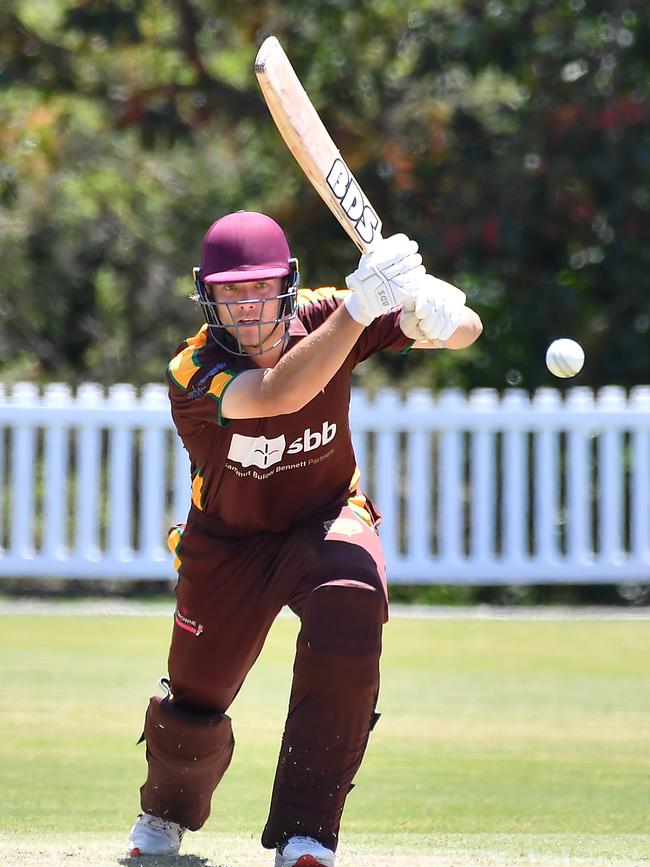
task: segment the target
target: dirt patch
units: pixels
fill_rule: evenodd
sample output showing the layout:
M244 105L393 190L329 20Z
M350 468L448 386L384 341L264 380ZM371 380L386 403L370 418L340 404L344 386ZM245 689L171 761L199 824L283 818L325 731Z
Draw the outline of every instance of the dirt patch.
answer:
M257 841L238 838L220 838L217 842L205 841L195 847L196 853L170 857L126 858L120 842L111 837L102 843L90 843L79 846L62 842L36 845L4 840L2 862L5 867L92 867L181 867L273 867L273 853L261 850ZM337 867L522 867L526 865L542 865L550 867L601 867L639 864L640 861L572 858L565 856L515 856L506 854L469 851L426 853L415 851L372 852L367 849L348 846L339 852Z

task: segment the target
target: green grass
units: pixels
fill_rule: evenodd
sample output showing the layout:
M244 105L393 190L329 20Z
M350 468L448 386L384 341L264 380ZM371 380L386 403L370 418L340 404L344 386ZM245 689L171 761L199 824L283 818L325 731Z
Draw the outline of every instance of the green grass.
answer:
M464 852L455 863L531 863L531 858L591 858L594 864L640 862L649 857L648 808L650 801L650 621L522 621L394 619L386 628L379 721L345 813L343 845L412 851L444 857ZM144 777L143 747L137 745L146 703L165 667L170 618L25 615L1 616L2 632L0 742L1 779L0 824L4 837L35 845L68 838L121 840L138 808L138 789ZM214 798L212 818L196 839L208 842L221 832L255 843L265 819L286 704L297 620L281 617L272 631L264 652L231 710L238 744L231 769Z

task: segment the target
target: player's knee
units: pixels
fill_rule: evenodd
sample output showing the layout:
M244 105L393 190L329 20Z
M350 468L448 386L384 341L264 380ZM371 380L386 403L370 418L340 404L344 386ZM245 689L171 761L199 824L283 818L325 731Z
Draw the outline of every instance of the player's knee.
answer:
M343 652L347 649L354 652L369 650L380 646L384 614L385 599L382 590L360 582L350 581L333 581L320 586L311 593L305 603L302 615L303 628L311 632L313 638L323 645L335 647Z
M233 699L235 692L233 686L221 683L215 678L211 680L206 678L199 669L190 670L185 666L178 665L170 660L169 670L175 704L191 712L202 714L216 714L225 713Z
M198 713L181 706L177 703L156 696L151 698L145 717L144 738L151 750L163 753L170 751L178 761L196 762L199 757L207 756L214 757L215 753L232 751L234 742L230 717L220 713Z
M340 689L375 685L378 681L382 631L385 607L385 598L382 591L364 584L346 583L326 583L312 592L303 609L297 666L310 669L312 675L326 684L333 683Z

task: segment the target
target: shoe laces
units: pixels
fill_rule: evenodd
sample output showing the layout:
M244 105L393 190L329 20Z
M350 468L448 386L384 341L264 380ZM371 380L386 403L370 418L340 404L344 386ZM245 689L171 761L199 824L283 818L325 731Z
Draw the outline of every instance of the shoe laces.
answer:
M288 843L303 845L301 844L309 845L322 845L314 838L303 836L293 836L285 844L285 848Z
M167 834L175 834L182 838L185 829L177 823L155 816L146 813L145 818L145 822L152 830Z

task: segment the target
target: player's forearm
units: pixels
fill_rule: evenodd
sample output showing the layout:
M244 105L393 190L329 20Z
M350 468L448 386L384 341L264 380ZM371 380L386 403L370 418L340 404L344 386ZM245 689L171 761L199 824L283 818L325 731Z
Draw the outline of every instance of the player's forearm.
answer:
M465 308L460 322L458 326L442 347L434 342L426 341L416 341L413 346L414 349L429 349L442 348L454 350L464 349L473 344L478 338L482 332L483 326L478 314L470 308Z
M465 308L463 315L458 327L446 342L445 348L456 350L466 348L475 342L482 332L483 326L478 314L470 308Z
M284 407L278 415L298 411L316 396L329 382L341 366L363 331L363 327L352 318L342 305L317 329L299 342L283 356L274 368L265 370L259 396L271 405Z
M319 327L301 340L284 355L273 368L248 370L238 375L224 393L221 407L223 418L243 418L268 417L293 413L302 408L326 386L339 369L363 331L363 326L356 322L342 305Z

